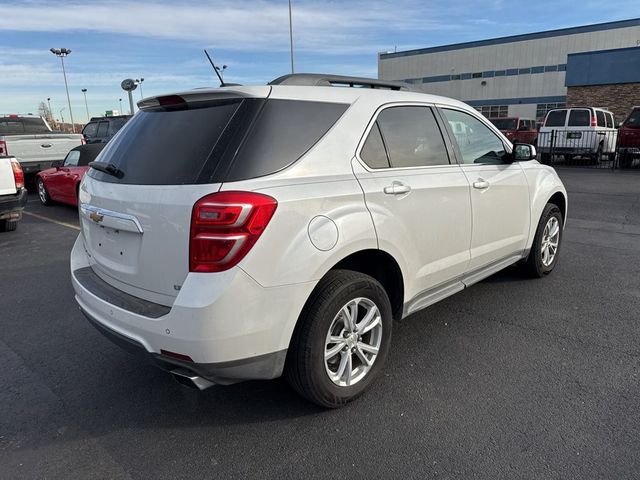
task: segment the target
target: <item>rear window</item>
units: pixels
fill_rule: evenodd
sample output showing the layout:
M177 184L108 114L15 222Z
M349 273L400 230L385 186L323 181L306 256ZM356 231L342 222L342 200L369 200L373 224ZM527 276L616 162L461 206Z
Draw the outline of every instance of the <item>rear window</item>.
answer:
M122 179L91 169L88 174L92 177L105 182L145 185L167 185L213 183L246 179L271 174L288 166L310 149L331 127L349 106L344 104L281 100L249 99L238 98L190 105L188 110L143 110L130 119L103 150L99 160L114 165L123 172Z
M23 134L47 134L51 132L45 123L41 118L12 118L6 117L4 118L0 118L0 135Z
M560 127L565 125L567 110L561 109L563 110L553 110L548 113L546 120L544 124L545 127Z
M605 114L601 111L596 111L597 122L597 126L602 127L606 127L606 125Z
M96 135L97 129L97 123L88 123L84 128L82 132L85 136L89 136L92 137Z
M493 125L500 130L516 130L517 126L517 119L513 118L492 118L488 120L490 120ZM521 125L522 123L524 121L521 121Z
M569 116L568 126L575 127L591 126L591 111L584 109L571 109Z

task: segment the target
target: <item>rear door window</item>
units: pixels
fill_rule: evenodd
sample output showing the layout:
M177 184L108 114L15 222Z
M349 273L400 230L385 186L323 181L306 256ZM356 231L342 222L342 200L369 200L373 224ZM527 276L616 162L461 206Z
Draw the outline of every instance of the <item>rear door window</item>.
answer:
M565 108L560 110L553 110L548 113L546 120L544 124L545 127L564 127L566 122L567 111Z
M597 122L597 126L600 127L604 127L608 126L606 124L605 116L604 112L597 110L599 111L596 111Z
M390 107L380 113L377 120L387 149L391 166L395 168L446 165L450 164L444 141L432 110L428 107L414 106Z
M632 127L637 128L635 127L640 127L640 108L632 111L628 118L624 121L624 126Z
M108 133L109 126L109 122L104 121L99 123L97 128L97 132L96 136L99 137L106 137Z
M569 115L568 126L573 127L582 127L591 125L591 111L584 109L571 109Z

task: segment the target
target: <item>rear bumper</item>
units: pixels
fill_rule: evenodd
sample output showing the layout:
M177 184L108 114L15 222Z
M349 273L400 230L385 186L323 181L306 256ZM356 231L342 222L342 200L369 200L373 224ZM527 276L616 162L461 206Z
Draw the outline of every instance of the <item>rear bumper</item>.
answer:
M216 384L229 384L244 380L276 378L282 374L287 349L297 319L308 296L315 285L310 283L268 288L263 287L237 267L219 274L189 274L172 306L159 305L127 294L114 288L91 271L81 234L73 247L71 258L72 282L81 311L98 330L128 351L139 354L165 370L186 369ZM190 357L189 361L161 354L162 350Z
M21 218L22 211L27 203L27 190L23 187L19 192L14 195L6 195L0 196L0 220L9 219L7 218L18 220Z

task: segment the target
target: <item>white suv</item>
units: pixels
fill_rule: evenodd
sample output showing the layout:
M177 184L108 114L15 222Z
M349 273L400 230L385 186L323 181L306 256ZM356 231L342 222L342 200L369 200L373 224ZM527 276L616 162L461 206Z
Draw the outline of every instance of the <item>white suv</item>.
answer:
M567 209L567 192L553 169L537 163L533 146L513 146L492 124L463 102L406 90L403 84L336 76L292 75L279 78L266 86L197 90L141 100L139 113L109 142L83 180L79 194L82 231L71 252L71 270L76 299L87 318L108 337L171 372L180 382L201 388L252 379L271 379L284 374L298 393L323 406L337 407L359 396L379 374L389 350L393 319L404 318L520 260L534 276L545 276L556 266Z

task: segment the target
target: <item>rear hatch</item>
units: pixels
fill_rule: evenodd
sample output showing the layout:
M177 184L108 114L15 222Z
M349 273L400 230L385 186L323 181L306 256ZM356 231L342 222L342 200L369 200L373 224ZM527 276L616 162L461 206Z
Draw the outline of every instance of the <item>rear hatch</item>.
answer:
M184 94L146 99L140 103L141 109L114 137L96 159L99 164L88 171L81 187L80 196L81 227L86 250L93 270L107 283L134 296L165 305L171 306L189 272L189 257L191 217L194 204L203 197L219 191L223 183L264 176L280 170L294 162L322 137L346 109L348 105L287 100L267 100L271 87L252 87L239 90L194 91Z

